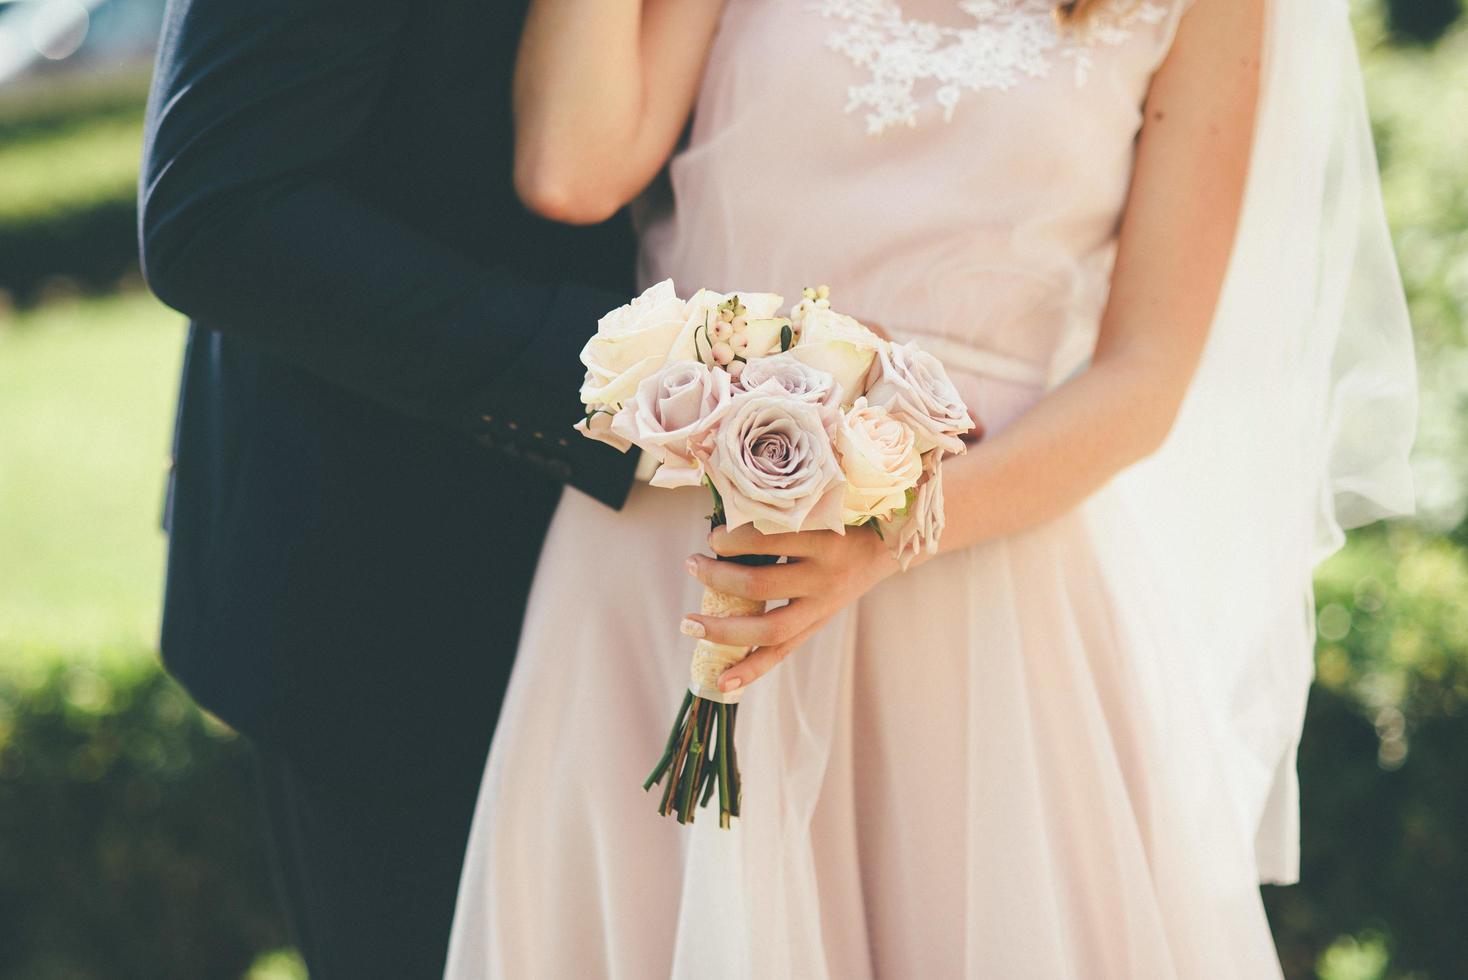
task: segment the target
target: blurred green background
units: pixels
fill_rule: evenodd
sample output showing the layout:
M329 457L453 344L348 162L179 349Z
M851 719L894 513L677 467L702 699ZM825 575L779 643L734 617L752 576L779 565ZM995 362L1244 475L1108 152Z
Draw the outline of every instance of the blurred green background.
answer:
M302 978L275 905L247 749L229 730L207 718L160 672L154 651L165 548L158 521L184 324L143 292L137 271L133 200L147 72L137 49L0 83L0 978ZM1283 962L1292 979L1468 978L1468 444L1468 34L1459 0L1403 0L1355 5L1387 201L1414 316L1424 392L1422 426L1416 457L1421 513L1414 521L1363 529L1318 573L1318 670L1300 762L1304 825L1303 884L1265 890ZM144 18L120 21L141 38L157 24Z

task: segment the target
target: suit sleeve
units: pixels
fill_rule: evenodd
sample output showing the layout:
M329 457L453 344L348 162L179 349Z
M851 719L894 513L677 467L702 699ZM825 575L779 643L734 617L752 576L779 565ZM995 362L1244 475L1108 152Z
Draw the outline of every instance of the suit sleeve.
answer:
M273 356L412 416L468 431L483 444L536 465L615 507L625 499L635 460L589 440L564 437L576 417L580 368L575 354L599 315L625 298L573 284L531 284L500 268L488 268L414 230L332 179L379 100L412 5L400 0L177 0L169 5L147 121L139 211L144 270L150 286L164 302L210 328L245 337Z

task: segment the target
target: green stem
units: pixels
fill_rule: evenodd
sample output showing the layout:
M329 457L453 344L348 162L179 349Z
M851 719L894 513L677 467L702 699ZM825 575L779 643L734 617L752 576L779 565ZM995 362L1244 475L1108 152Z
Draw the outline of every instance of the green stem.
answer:
M717 735L715 736L703 777L702 782L702 793L699 806L706 807L719 782Z
M679 793L678 817L679 823L691 823L693 819L697 775L703 747L701 736L704 718L707 713L707 701L695 698L697 706L692 722L688 728L692 741L682 759Z
M738 706L712 702L686 692L671 729L661 757L643 785L645 791L667 778L657 812L665 816L675 813L680 823L693 823L697 808L708 805L714 792L719 792L720 827L728 828L733 817L739 816L742 800L742 788L735 741ZM778 555L743 555L739 556L719 556L719 560L749 565L768 565L779 561ZM709 483L714 505L710 521L711 530L726 523L723 503L716 489Z
M710 752L705 772L704 793L700 806L707 806L713 792L722 785L722 771L721 750L723 705L715 703L711 710L710 739Z
M663 755L654 769L643 784L643 790L648 790L660 781L674 757L682 731L683 724L694 696L691 691L686 693L670 732Z
M680 784L686 765L687 754L689 743L694 731L693 718L688 718L684 726L679 747L671 764L671 773L660 810L663 815L668 815L676 791L681 789Z
M712 731L715 703L704 701L702 705L703 709L700 715L700 727L698 735L700 740L694 762L692 783L695 795L701 793L708 768L709 756L704 749L712 750ZM690 797L690 808L687 819L691 823L695 814L694 797Z
M742 779L738 765L736 741L738 704L729 705L728 763L730 774L730 791L731 803L730 812L732 816L739 816L742 804Z
M720 826L725 829L729 828L732 814L730 789L731 783L730 752L732 743L730 733L731 706L726 704L719 705L718 784L720 803Z

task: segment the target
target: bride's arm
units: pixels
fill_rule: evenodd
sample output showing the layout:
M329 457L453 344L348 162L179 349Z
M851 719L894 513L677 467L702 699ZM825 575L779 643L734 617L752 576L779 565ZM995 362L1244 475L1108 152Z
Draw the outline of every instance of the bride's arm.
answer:
M1260 1L1200 0L1181 26L1172 54L1155 79L1148 101L1131 193L1125 212L1110 295L1090 368L1049 395L1015 423L944 470L949 519L942 541L943 551L961 548L1034 525L1070 510L1122 469L1158 450L1169 431L1199 361L1216 306L1236 230L1252 141L1262 24Z
M1196 0L1150 90L1107 308L1091 366L1008 427L944 467L947 522L941 549L949 552L1041 523L1076 506L1121 469L1157 450L1170 428L1200 358L1231 252L1249 161L1258 88L1264 0ZM789 565L754 568L693 556L689 570L715 588L761 598L794 598L790 604L761 616L724 619L689 614L684 631L725 643L762 646L724 676L748 684L775 664L834 613L896 569L875 534L760 535L743 529L710 537L718 554L777 553L793 556Z
M605 220L644 189L669 157L688 117L723 0L534 0L530 6L519 50L514 80L515 157L514 178L518 193L529 208L549 218L570 223L593 223Z

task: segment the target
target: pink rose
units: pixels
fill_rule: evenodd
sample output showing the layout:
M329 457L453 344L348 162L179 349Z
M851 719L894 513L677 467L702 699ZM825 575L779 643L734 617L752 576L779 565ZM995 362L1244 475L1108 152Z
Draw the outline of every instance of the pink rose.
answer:
M884 535L904 571L920 553L935 554L945 525L943 490L941 471L942 451L933 449L923 456L923 476L905 513L890 523L884 522Z
M841 512L846 483L831 444L828 427L833 420L829 410L819 405L795 400L785 396L754 393L735 399L707 448L694 448L721 498L727 523L731 529L751 523L763 534L823 529L844 531Z
M634 397L611 423L612 433L627 442L636 445L658 461L660 465L649 482L660 487L697 486L703 481L703 465L694 455L692 445L707 435L730 404L731 392L729 374L696 361L680 361L668 364L641 382Z
M596 408L589 411L586 417L576 423L574 428L587 437L610 445L624 453L631 448L631 443L613 430L614 411L606 408Z
M737 391L746 392L760 391L771 394L782 394L793 399L835 408L840 393L833 375L808 365L789 352L779 354L751 359L745 366L735 386Z
M965 448L960 436L974 429L975 423L942 364L937 358L910 342L879 351L876 378L867 392L868 403L885 405L894 416L912 426L917 436L919 451L925 453L936 446L951 454L962 454Z

